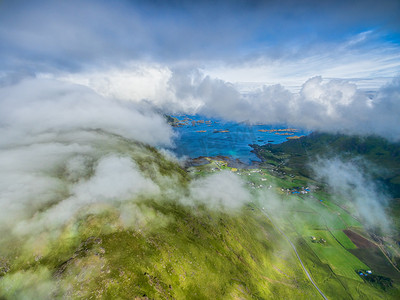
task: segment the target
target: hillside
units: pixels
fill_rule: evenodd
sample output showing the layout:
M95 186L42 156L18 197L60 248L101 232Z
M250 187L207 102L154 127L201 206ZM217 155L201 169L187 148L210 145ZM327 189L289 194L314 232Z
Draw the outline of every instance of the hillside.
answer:
M263 161L275 165L279 168L288 167L294 172L309 177L314 176L308 166L310 162L315 161L317 157L329 158L339 156L345 159L361 158L367 161L374 167L367 170L375 179L380 181L385 184L393 197L400 197L400 143L392 143L385 139L380 137L374 136L363 137L359 136L349 136L337 134L336 135L316 132L296 140L290 140L281 144L267 144L263 146L251 145L255 154Z
M66 161L49 171L46 175L61 181L70 193L82 190L82 184L91 188L92 184L98 182L106 184L104 192L101 185L96 185L97 191L90 189L91 200L79 204L79 208L66 219L65 223L60 223L61 212L56 208L71 200L66 192L57 194L56 199L37 207L31 216L17 226L25 226L17 232L2 235L0 262L0 297L7 299L101 298L138 299L195 299L250 298L291 297L309 299L317 296L301 269L293 253L286 251L285 241L249 199L241 199L240 205L231 206L230 201L236 198L234 194L217 195L207 204L213 188L201 181L191 179L186 171L153 148L101 131L93 131L86 133L91 139L81 139L78 144L95 146L95 153L86 153L87 171L79 170L80 177L74 177ZM149 187L155 192L133 193L127 199L124 193L109 194L108 190L117 189L121 181L131 174L123 168L112 176L118 180L107 177L115 186L99 179L104 164L113 157L113 169L122 158L125 165L131 163L137 167L136 179L130 185ZM233 180L230 176L221 174L218 180ZM246 197L247 193L239 187L231 186ZM48 219L41 228L42 217ZM79 155L75 153L68 159L74 162L73 157ZM108 192L110 199L101 198ZM52 221L57 211L60 216Z
M343 299L366 297L398 298L400 277L376 246L360 248L353 239L354 232L370 239L360 222L336 203L334 197L316 189L300 196L293 196L285 191L310 183L302 177L280 178L264 168L231 167L221 158L204 158L202 164L183 169L174 159L149 146L99 130L83 132L84 139L73 139L81 148L74 147L66 159L51 161L53 168L46 167L45 175L62 188L57 189L51 200L30 208L30 214L23 220L14 220L13 230L1 235L0 258L0 298L9 299L252 299L321 299L320 295L307 276L305 269L327 298L335 298L339 293ZM60 147L71 150L67 136L59 135L56 142ZM372 269L374 273L366 281L356 271ZM43 142L36 147L48 147ZM370 253L375 253L376 258L369 258ZM77 149L83 149L84 153L76 153ZM324 204L318 201L323 196Z

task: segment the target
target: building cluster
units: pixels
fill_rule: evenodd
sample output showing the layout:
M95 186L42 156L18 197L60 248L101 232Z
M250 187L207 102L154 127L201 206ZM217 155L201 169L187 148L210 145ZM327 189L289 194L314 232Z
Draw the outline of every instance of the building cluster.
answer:
M281 191L286 193L287 195L292 194L307 194L311 192L311 189L308 187L296 187L291 189L287 188L281 188Z
M246 183L252 187L250 188L256 189L256 188L260 189L258 188L263 188L265 187L269 189L273 188L272 187L272 185L265 186L261 184L256 184L252 182L248 182Z
M326 240L322 238L318 238L314 236L311 236L311 242L315 243L324 244L326 243Z

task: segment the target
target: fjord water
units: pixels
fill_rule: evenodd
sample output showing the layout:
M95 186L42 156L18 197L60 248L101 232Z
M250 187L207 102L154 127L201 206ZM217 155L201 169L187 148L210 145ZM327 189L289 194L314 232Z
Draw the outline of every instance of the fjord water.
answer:
M201 156L216 156L218 155L229 156L235 159L239 159L243 162L248 163L259 160L256 155L251 152L252 148L248 144L254 144L263 145L268 143L277 144L287 141L287 136L298 136L307 135L311 132L299 129L292 135L280 135L275 132L263 132L258 130L284 129L289 127L282 125L253 125L246 123L229 122L218 119L208 118L197 115L194 116L184 115L182 116L174 116L181 121L186 120L186 125L173 128L177 134L175 141L175 148L171 149L179 156L187 156L191 158L195 158ZM204 123L200 123L196 121L204 121Z

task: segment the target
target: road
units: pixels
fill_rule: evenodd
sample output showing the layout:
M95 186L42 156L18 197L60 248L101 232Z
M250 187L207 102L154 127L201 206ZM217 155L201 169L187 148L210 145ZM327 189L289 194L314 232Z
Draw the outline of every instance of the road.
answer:
M310 281L322 297L326 300L328 300L328 299L324 294L318 287L305 267L302 260L301 259L294 244L293 244L289 238L273 221L265 211L263 207L261 210L261 211L270 221L275 228L285 237L290 244L294 251L305 273Z

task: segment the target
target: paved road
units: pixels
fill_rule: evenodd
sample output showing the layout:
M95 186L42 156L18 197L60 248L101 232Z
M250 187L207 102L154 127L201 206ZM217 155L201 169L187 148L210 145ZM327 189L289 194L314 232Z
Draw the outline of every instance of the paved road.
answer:
M273 225L287 240L290 244L294 251L302 267L308 278L316 289L325 300L329 300L328 299L324 294L318 287L305 267L299 255L295 246L291 241L287 235L277 226L265 211L264 209L261 209L261 211L270 221Z

